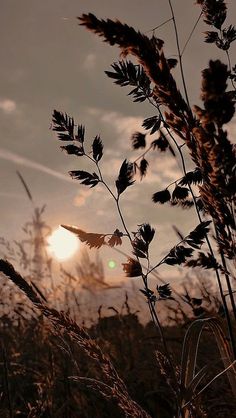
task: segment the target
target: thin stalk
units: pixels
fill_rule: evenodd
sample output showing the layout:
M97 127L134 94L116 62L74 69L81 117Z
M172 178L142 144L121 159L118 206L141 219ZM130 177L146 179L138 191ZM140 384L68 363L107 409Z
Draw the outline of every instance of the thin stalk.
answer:
M164 349L165 354L169 364L173 379L174 379L175 384L178 394L178 396L180 391L179 384L176 374L175 369L166 341L162 326L157 315L154 304L148 297L148 304L151 315L153 322L159 330L162 344ZM147 280L147 276L143 275L142 277L144 285L145 290L148 290ZM176 400L178 409L180 408L179 403L177 398Z
M162 343L167 360L169 364L172 375L173 380L175 383L175 387L178 395L176 399L176 406L178 411L177 415L181 418L184 418L184 414L181 407L180 396L181 389L180 389L178 380L176 374L175 369L168 347L162 326L159 320L155 307L155 302L152 302L148 297L148 304L151 315L153 322L159 330ZM153 271L149 270L148 270L147 274L142 276L143 281L145 290L148 291L148 287L147 276ZM148 260L148 268L150 268L149 258Z
M201 10L199 17L198 16L197 20L194 25L185 43L181 53L180 56L182 57L190 40L200 20L202 15L202 11Z
M185 49L198 23L202 15L202 10L187 40L181 54L180 48L178 32L176 21L172 4L171 0L168 0L172 15L175 33L177 47L180 64L181 75L185 94L186 100L190 109L190 105L189 101L188 96L185 80L183 68L182 57ZM186 168L184 159L183 154L180 147L175 140L173 136L168 132L171 137L172 137L179 152L181 160L184 173L186 176ZM200 222L202 222L201 216L196 203L196 199L193 192L190 184L188 184L195 206L196 211ZM218 269L215 269L216 275L220 290L221 297L224 304L224 296ZM206 236L206 239L211 255L215 256L209 240L208 236ZM228 58L229 66L231 70L231 64L229 55L227 50L226 52ZM234 348L234 354L236 351L235 342L234 344L232 340L232 345ZM228 306L225 303L225 308L228 312ZM168 131L168 127L167 130Z
M219 248L222 264L223 266L225 271L224 273L226 280L227 285L229 293L229 295L233 311L235 319L236 319L236 308L235 301L233 295L233 291L232 289L230 280L229 275L227 271L227 267L224 255L222 250L220 249ZM218 233L216 229L216 235L218 238Z
M168 284L165 280L161 278L153 268L154 267L150 265L150 269L148 274L152 274L159 282L165 285ZM178 292L174 289L172 289L172 293L173 293L180 299L184 302L186 302L186 301L179 292ZM128 254L127 254L123 251L117 248L113 247L112 249L122 255L126 257L128 257ZM145 268L143 264L141 263L142 268Z
M226 55L228 63L230 73L232 72L232 68L230 56L228 50L225 50ZM236 90L236 86L233 80L231 78L231 84L234 89L235 90ZM223 40L223 34L221 28L220 31L220 39Z
M165 353L167 359L176 385L176 389L178 390L178 381L176 375L174 366L170 355L166 341L162 327L162 326L157 315L154 305L154 304L148 297L148 303L149 309L154 325L158 328L161 338L162 343ZM128 230L125 223L119 204L119 196L116 200L116 201L118 212L124 228L130 240L132 246L132 239ZM142 276L145 290L148 290L147 280L147 276L143 275ZM138 262L139 260L137 256Z
M148 297L148 304L150 312L154 325L158 328L161 338L166 357L168 361L173 377L176 387L176 389L179 393L179 387L174 365L173 365L172 361L167 345L161 324L157 315L154 304ZM98 162L93 159L93 158L86 154L87 157L96 164L97 168L100 178L101 183L104 185L115 201L118 212L120 219L132 246L132 239L129 231L127 227L120 207L119 200L120 194L116 197L104 180ZM145 290L148 290L147 279L147 275L142 274L143 281ZM138 256L137 258L138 262L139 260Z
M148 271L148 275L149 274L153 272L153 270L157 269L160 265L164 263L165 260L168 256L168 254L166 255L155 265Z
M220 372L215 376L194 396L193 397L190 402L189 400L183 407L184 408L192 401L198 398L205 390L210 385L217 379L224 374L231 368L235 366L236 360L234 360L231 364L222 371Z
M229 335L230 337L232 349L235 357L236 354L236 345L232 327L231 320L228 307L224 295L224 293L218 268L217 267L214 269L216 276L218 285L221 297L225 312ZM182 168L185 176L187 173L186 166L184 158L182 151L181 146L179 146L175 138L167 126L166 127L167 133L173 141L179 153L181 161ZM188 181L188 186L192 197L194 202L194 206L200 223L202 223L202 219L199 210L197 206L196 198L194 194L190 183ZM214 257L214 253L209 239L206 234L206 241L211 255ZM149 101L158 111L161 118L162 122L164 122L164 118L161 111L159 107L150 100ZM228 289L228 290L230 294L230 289Z
M4 345L2 344L3 361L4 365L4 375L5 379L6 391L8 406L9 414L9 418L13 418L13 409L11 397L9 379L9 375L8 364L7 360L6 351Z
M230 58L229 53L226 49L226 54L228 62L230 72L232 72L232 67ZM231 78L231 83L233 88L235 89L233 90L236 90L236 86L233 80Z
M234 358L236 358L236 346L235 339L233 334L233 330L232 326L228 307L224 297L224 293L220 277L218 268L216 267L214 268L215 272L220 292L220 293L226 316L228 328L229 333L231 342L232 350L234 354ZM194 206L200 223L202 223L202 219L198 208L197 205L196 199L191 186L188 182L188 186L194 202ZM187 172L185 162L182 151L179 147L173 136L172 135L172 139L176 142L175 143L179 152L182 163L184 174L186 175ZM211 255L214 257L214 252L211 245L210 241L207 235L205 237ZM229 293L230 293L231 284L229 289L228 287Z
M146 150L146 151L137 157L134 161L134 163L135 163L141 159L145 157L145 156L153 147L151 144Z
M96 163L98 169L102 184L104 185L115 201L118 212L120 218L125 231L132 245L132 239L128 229L125 222L122 212L120 208L119 199L119 195L117 198L112 191L103 179L103 177L99 166L97 162Z
M170 18L168 19L162 23L148 31L145 33L154 32L156 32L154 31L162 27L169 22L173 20L174 19Z
M173 22L175 35L177 48L178 52L180 67L182 81L185 95L186 101L189 107L190 111L191 111L190 103L189 101L186 84L185 80L183 67L182 58L180 47L178 32L176 21L172 4L171 0L168 0L169 6L171 11Z
M167 358L174 376L176 377L173 364L170 356L169 352L164 335L163 330L155 310L153 303L148 298L148 303L150 312L154 323L157 327L160 333L162 342L165 352ZM116 202L118 211L123 225L125 230L129 237L132 246L132 239L127 228L119 205L119 200L117 197ZM148 290L147 280L147 276L144 275L142 276L145 289L146 290ZM149 274L149 273L150 272L146 273Z
M119 215L124 228L128 236L131 243L132 246L132 239L130 234L127 228L122 212L120 207L119 200L119 195L116 199L116 204Z

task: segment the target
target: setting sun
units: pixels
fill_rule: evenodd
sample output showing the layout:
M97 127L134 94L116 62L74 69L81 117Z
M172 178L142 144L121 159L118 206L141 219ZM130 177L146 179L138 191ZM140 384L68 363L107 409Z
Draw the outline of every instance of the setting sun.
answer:
M48 245L47 249L50 254L59 260L62 261L66 260L73 256L78 249L79 247L79 241L77 237L72 233L68 231L61 227L59 227L55 230L54 230L47 240L48 241Z

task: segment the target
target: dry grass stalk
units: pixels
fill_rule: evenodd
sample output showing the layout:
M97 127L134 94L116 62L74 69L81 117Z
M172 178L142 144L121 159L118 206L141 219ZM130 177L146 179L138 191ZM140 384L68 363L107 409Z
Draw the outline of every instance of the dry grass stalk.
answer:
M150 86L146 97L157 109L159 113L159 119L176 146L181 158L184 173L187 179L186 184L192 196L198 218L202 222L201 209L212 218L222 267L221 271L225 276L226 285L228 290L235 320L236 320L236 305L233 294L232 283L233 274L229 274L236 255L235 224L235 151L223 127L232 119L235 111L235 91L227 91L227 82L230 74L227 66L218 60L210 60L209 65L202 73L202 83L201 96L203 107L195 106L192 111L189 105L182 96L171 73L173 65L165 56L163 50L164 42L154 36L150 38L129 26L118 21L98 19L92 13L79 16L80 24L102 37L111 45L118 45L123 56L132 55L136 58L141 68L139 72L143 70L149 80ZM206 22L219 30L227 43L220 48L227 50L231 42L236 39L236 30L232 27L222 30L222 25L226 16L226 6L223 0L219 2L206 0L199 2L203 9L203 14ZM187 178L184 157L180 146L170 131L174 132L183 143L187 145L192 160L200 174L202 184L198 186L202 206L200 210L189 180ZM222 282L217 263L213 266L209 264L203 268L213 268L215 271L227 320L230 337L235 357L236 349L229 310L224 297ZM108 75L116 80L116 84L125 85L117 71ZM214 252L210 241L206 233L206 240L210 253L210 258L214 259ZM160 109L161 105L165 108L164 117ZM160 197L157 192L154 197ZM163 193L170 193L166 189ZM181 54L179 58L181 64Z
M134 401L130 398L124 382L120 378L107 356L105 356L95 341L91 339L87 332L74 321L69 316L63 312L59 312L55 309L50 308L42 301L34 290L14 268L9 262L1 259L0 262L0 271L19 287L41 313L48 318L56 333L67 336L70 340L74 342L92 359L98 364L102 372L105 383L101 382L97 385L95 380L87 380L82 378L76 377L76 379L90 384L89 386L98 391L103 396L108 396L115 401L126 417L143 418L150 418L150 416Z

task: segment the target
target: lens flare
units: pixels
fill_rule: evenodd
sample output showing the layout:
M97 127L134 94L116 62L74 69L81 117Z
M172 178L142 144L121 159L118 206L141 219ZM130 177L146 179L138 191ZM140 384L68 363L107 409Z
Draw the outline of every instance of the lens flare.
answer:
M116 264L117 265L115 261L113 260L109 260L108 262L108 266L111 270L112 269L116 268Z

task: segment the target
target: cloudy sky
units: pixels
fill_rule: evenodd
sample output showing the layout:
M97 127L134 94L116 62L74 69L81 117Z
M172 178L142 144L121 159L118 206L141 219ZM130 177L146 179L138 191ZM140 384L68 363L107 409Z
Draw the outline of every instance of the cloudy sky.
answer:
M21 227L31 216L32 208L16 174L18 169L27 182L37 206L47 204L45 218L53 228L62 223L76 225L88 231L110 233L120 226L113 201L100 186L91 190L70 179L67 172L74 169L93 169L82 161L61 152L55 134L50 129L52 109L64 111L86 126L88 143L99 133L105 145L105 154L102 164L103 175L112 186L124 158L134 158L130 145L130 135L141 128L142 119L155 114L147 104L133 104L125 89L117 88L103 72L109 69L110 64L119 59L119 49L110 47L78 25L76 17L86 12L95 13L98 17L119 19L146 33L152 33L152 29L171 18L167 0L150 0L146 2L139 0L85 0L51 0L46 2L35 0L0 0L1 7L0 22L1 65L0 70L1 83L0 98L0 170L1 228L0 235L10 240L22 237ZM157 240L153 248L154 261L177 241L172 231L172 224L177 225L185 233L197 223L195 215L171 208L154 206L151 201L151 195L181 175L178 164L170 155L157 155L150 162L150 174L140 185L138 181L123 197L122 206L128 226L133 231L136 225L149 220L157 229ZM183 56L186 79L192 104L199 102L199 91L201 71L206 65L210 57L226 58L213 47L203 43L203 32L209 28L200 22ZM173 0L182 47L199 15L200 9L190 0ZM165 41L165 49L167 57L176 57L176 50L172 22L168 22L155 33ZM228 24L236 12L235 0L228 0L229 15ZM104 263L117 256L111 253L104 252ZM236 132L233 124L230 132ZM179 80L178 67L175 74ZM232 58L236 50L232 48Z

